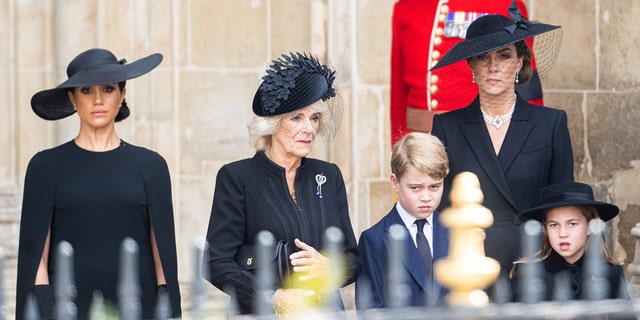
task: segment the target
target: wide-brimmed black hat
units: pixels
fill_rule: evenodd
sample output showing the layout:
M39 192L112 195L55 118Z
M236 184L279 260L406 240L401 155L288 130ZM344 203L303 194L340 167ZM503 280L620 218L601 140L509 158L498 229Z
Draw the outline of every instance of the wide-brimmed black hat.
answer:
M288 55L282 54L280 58L273 60L262 79L263 80L254 96L252 108L255 115L262 116L273 116L283 114L306 107L319 100L326 100L337 95L333 86L335 78L335 71L324 65L311 55L295 53Z
M567 206L594 206L597 210L600 217L603 221L608 221L615 217L619 212L619 208L612 204L594 200L593 191L589 185L577 182L568 182L550 185L542 189L540 193L540 201L538 206L527 210L518 215L519 220L522 221L533 219L543 222L545 212L549 209Z
M46 120L54 120L61 119L73 114L75 110L68 97L67 92L70 88L114 83L118 83L144 75L159 65L164 57L160 54L156 53L127 64L125 59L118 60L114 54L107 50L98 48L94 48L81 53L70 62L67 68L68 79L53 89L44 90L37 93L31 98L31 105L34 112L40 117Z
M561 27L537 22L529 22L522 16L514 1L509 9L510 19L502 15L495 14L487 15L480 17L471 23L467 30L465 40L458 43L437 62L431 69L432 70L485 53L492 51L559 28ZM536 49L536 58L538 52Z

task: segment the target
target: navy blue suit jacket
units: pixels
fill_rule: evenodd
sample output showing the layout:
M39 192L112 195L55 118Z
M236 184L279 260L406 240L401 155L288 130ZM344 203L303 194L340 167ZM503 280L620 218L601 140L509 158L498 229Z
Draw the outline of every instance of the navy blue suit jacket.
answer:
M515 219L518 213L537 205L540 191L545 186L560 182L573 181L573 158L571 141L567 124L567 116L565 111L531 104L517 95L515 109L504 140L498 155L495 152L482 115L478 98L465 108L434 116L432 134L440 139L448 151L450 173L445 179L444 190L440 210L450 206L449 197L453 177L464 171L469 171L477 175L484 198L483 205L492 211L495 224L486 230L485 249L486 255L497 260L501 266L502 272L509 273L513 261L520 257L520 225Z
M387 307L389 303L385 299L387 292L386 284L388 259L389 231L390 227L395 224L401 225L406 230L407 234L402 262L406 274L405 279L410 291L410 299L408 303L412 306L424 306L429 301L435 300L440 301L444 294L441 286L434 281L432 285L427 279L427 274L414 242L394 205L391 211L377 223L362 233L360 237L358 246L362 262L362 271L356 282L356 301L358 309L377 308ZM440 213L436 210L433 214L433 262L448 255L449 242L448 230L440 223L439 218Z

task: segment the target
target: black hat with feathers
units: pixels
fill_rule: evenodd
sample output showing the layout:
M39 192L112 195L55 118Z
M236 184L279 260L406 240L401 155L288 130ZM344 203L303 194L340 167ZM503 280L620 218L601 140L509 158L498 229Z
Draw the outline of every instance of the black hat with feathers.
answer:
M288 55L282 54L280 58L273 61L263 78L253 100L253 111L256 116L274 116L290 112L308 106L320 99L325 101L337 95L333 86L335 78L335 71L322 64L310 54L292 53Z

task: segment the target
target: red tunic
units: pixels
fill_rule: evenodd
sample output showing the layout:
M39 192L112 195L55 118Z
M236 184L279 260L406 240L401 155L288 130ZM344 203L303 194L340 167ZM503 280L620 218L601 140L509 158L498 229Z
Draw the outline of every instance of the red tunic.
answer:
M477 85L472 82L471 71L465 60L430 72L429 67L433 65L458 42L464 39L466 28L474 19L485 14L500 14L508 16L508 8L513 0L493 0L489 1L467 0L399 0L394 7L392 26L391 78L390 84L391 96L390 115L392 144L396 142L405 134L412 131L430 131L432 113L454 110L468 105L478 94ZM529 102L542 104L542 94L530 96ZM522 15L527 18L526 7L522 1L518 0L517 3ZM532 61L532 70L536 63Z

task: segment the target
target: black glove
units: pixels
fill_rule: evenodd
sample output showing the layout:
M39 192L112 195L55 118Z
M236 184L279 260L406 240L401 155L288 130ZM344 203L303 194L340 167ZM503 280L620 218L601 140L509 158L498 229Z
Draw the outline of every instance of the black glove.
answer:
M33 291L34 295L36 298L38 305L39 313L41 319L54 319L54 311L55 299L52 285L35 285Z
M167 319L172 318L172 314L168 289L166 285L162 284L157 286L157 299L156 306L154 311L156 319Z
M163 294L167 294L168 296L168 289L166 284L162 284L157 286L157 295Z

